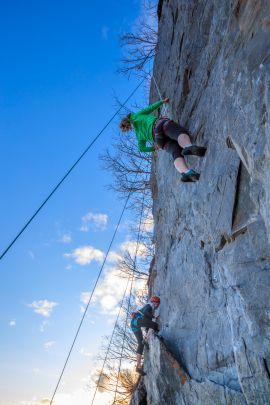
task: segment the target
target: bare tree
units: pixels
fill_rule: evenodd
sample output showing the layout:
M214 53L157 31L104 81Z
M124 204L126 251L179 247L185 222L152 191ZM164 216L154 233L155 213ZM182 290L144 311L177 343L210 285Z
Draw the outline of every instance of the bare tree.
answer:
M108 187L114 190L124 197L131 192L144 192L145 190L150 191L150 184L149 180L151 171L151 162L152 158L150 153L142 153L138 151L136 138L130 134L122 133L120 132L114 139L114 143L112 144L113 152L107 147L106 152L99 157L103 162L104 168L112 172L114 176L114 183Z
M145 205L145 197L140 202L140 209L137 207L135 211L139 211L136 217L136 222L130 224L130 233L136 242L136 253L129 250L125 251L123 255L120 255L116 263L117 268L119 271L119 276L125 278L129 278L133 277L137 280L143 280L147 281L149 274L149 268L154 255L153 231L153 227L152 206ZM141 217L139 223L137 217Z
M119 70L120 73L126 74L134 71L141 76L143 72L142 72L146 64L154 58L157 41L157 11L156 13L157 6L156 1L144 0L143 9L140 17L135 27L133 32L125 33L120 37L121 44L124 49L124 55L121 61L123 66Z
M136 355L137 341L127 322L130 323L130 313L138 309L138 307L143 306L146 298L146 291L141 291L140 293L132 294L131 299L129 304L129 297L126 298L122 315L114 330L113 338L109 347L108 344L111 339L107 337L105 340L100 353L99 359L103 361L106 359L106 363L103 370L98 371L98 377L95 379L97 384L98 380L99 380L99 391L104 392L104 391L114 393L117 389L116 401L113 403L120 405L128 404L136 386L138 381L138 376L132 372L128 366L127 368L127 363L135 363L136 359ZM119 368L120 360L122 364L120 371ZM99 375L102 377L99 379Z
M138 151L136 138L125 133L120 133L114 145L114 153L109 148L101 157L105 168L114 174L114 184L109 187L118 192L122 197L132 192L134 197L132 201L140 200L140 195L143 191L147 196L148 200L148 205L151 205L150 184L150 179L152 154L148 153L142 153ZM157 40L157 0L144 0L140 16L132 32L124 33L120 38L121 45L124 49L124 55L122 59L122 68L119 70L123 73L127 73L133 70L146 77L147 73L144 70L146 63L154 57ZM118 97L114 96L117 105L121 106L122 104ZM150 79L146 83L150 88ZM124 107L127 116L128 108ZM134 107L138 110L138 105Z
M125 405L129 404L135 389L136 389L138 382L138 377L135 373L128 369L122 369L120 373L113 368L108 368L105 374L104 372L99 386L99 392L108 392L112 394L112 398L116 398L112 400L112 404L117 405ZM115 390L117 386L117 391Z
M114 182L108 187L118 193L122 197L132 194L130 206L137 217L142 213L140 228L139 249L143 249L143 253L139 251L135 258L130 253L126 253L120 260L117 266L120 270L123 277L130 278L134 275L134 283L144 281L148 280L148 268L153 257L152 224L151 215L152 203L150 182L152 154L146 154L138 151L136 138L125 133L120 133L104 154L100 157L106 170L111 171L114 177ZM138 383L138 376L131 371L127 364L136 361L136 355L137 341L127 322L130 323L130 314L144 304L147 296L146 286L145 289L126 298L121 317L114 329L113 336L105 339L98 359L105 362L99 385L99 390L116 393L115 405L124 405L128 404ZM148 0L145 4L144 12L136 27L134 32L123 34L121 38L122 45L125 49L125 54L122 60L123 67L119 70L123 73L134 71L141 75L145 75L144 69L146 64L154 57L157 40L156 17L156 5L152 0ZM136 223L131 232L138 234L138 224ZM120 360L124 364L119 371ZM121 104L120 100L116 99L117 105ZM126 115L129 111L125 107Z
M133 274L136 279L146 280L148 276L148 268L144 269L142 266L138 266L138 263L134 261L134 259L130 253L126 252L124 256L118 261L117 266L121 273L122 277L127 278L131 277Z

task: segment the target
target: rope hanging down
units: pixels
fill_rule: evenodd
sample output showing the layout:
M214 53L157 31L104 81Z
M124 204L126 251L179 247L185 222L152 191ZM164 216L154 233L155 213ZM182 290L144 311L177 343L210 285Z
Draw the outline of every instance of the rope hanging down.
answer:
M100 277L110 250L113 243L121 221L131 195L130 191L126 200L120 216L116 227L110 243L105 256L95 283L91 293L87 304L81 320L77 329L75 336L71 345L70 349L63 367L56 386L50 401L50 405L54 404L53 403L53 400L55 396L62 378L64 372L68 362L71 354L79 333L87 312Z
M114 326L109 343L106 353L103 363L102 368L100 372L98 381L96 385L94 394L92 400L91 405L93 405L96 395L97 391L99 387L100 381L103 374L104 368L107 361L108 354L110 349L111 345L114 335L115 331L120 315L124 302L124 301L129 283L130 282L130 278L129 276L128 281L123 296L119 310Z
M123 342L121 351L119 367L118 369L117 382L115 390L114 399L113 404L115 404L118 386L120 373L121 369L123 353L125 340L126 338L126 331L129 313L131 301L132 291L133 287L134 277L137 261L137 257L140 239L141 233L141 228L143 212L144 207L145 193L144 194L142 204L141 212L140 214L139 227L137 236L136 247L134 258L134 263L131 282L127 312L125 324Z
M163 99L160 89L156 81L154 74L153 73L152 77L158 93L160 100ZM169 116L169 112L168 107L165 103L163 106L165 112L167 116ZM150 73L149 74L151 77Z
M16 236L10 243L5 250L1 253L0 260L2 259L17 240L30 224L45 205L61 185L68 176L74 169L80 161L86 154L96 141L101 135L126 104L135 93L142 84L146 78L143 79L136 87L131 93L128 97L115 113L97 135L91 142L83 152L66 173L58 183L53 189L48 196L21 229Z

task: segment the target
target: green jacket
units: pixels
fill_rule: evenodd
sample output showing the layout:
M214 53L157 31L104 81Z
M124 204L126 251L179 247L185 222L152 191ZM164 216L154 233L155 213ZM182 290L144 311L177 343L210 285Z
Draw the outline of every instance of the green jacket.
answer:
M157 117L151 114L153 112L157 109L163 104L162 99L152 104L146 108L136 113L131 113L130 118L131 123L134 128L136 135L138 143L139 150L142 152L151 152L155 150L152 146L146 146L147 142L153 143L153 136L152 134L153 126L157 118Z

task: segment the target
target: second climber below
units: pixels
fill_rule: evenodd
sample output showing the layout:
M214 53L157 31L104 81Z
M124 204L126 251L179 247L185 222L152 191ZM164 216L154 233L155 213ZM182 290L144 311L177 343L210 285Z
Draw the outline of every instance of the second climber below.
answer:
M168 103L170 99L166 98L152 104L146 108L136 113L131 113L121 120L120 127L121 131L127 132L134 129L135 131L138 143L138 147L141 152L152 152L156 149L163 149L172 155L174 162L175 169L181 174L181 180L185 182L193 182L199 180L200 174L194 170L187 167L184 157L189 155L204 156L207 148L192 144L188 130L172 120L166 117L162 117L158 118L151 113L158 109L163 103ZM153 146L147 146L147 143L151 143Z
M148 329L151 329L157 332L159 331L159 327L158 323L152 320L154 318L154 311L159 307L160 303L160 298L157 296L152 296L149 303L142 308L138 311L131 314L132 319L130 325L133 332L134 333L138 343L137 352L137 365L136 370L140 375L145 375L141 364L144 345L144 341L143 334L141 328L144 327Z

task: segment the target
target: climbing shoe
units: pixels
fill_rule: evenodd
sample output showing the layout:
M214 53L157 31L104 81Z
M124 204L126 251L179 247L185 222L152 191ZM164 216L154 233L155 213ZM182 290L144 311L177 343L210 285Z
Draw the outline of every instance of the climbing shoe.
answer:
M181 181L184 182L194 182L198 180L199 180L200 176L201 175L192 169L191 168L188 172L184 173L181 174Z
M146 374L143 370L142 368L136 367L136 372L140 374L141 376L145 376Z
M184 156L193 155L200 156L204 156L206 152L207 148L198 146L196 145L192 145L183 149L182 154Z

